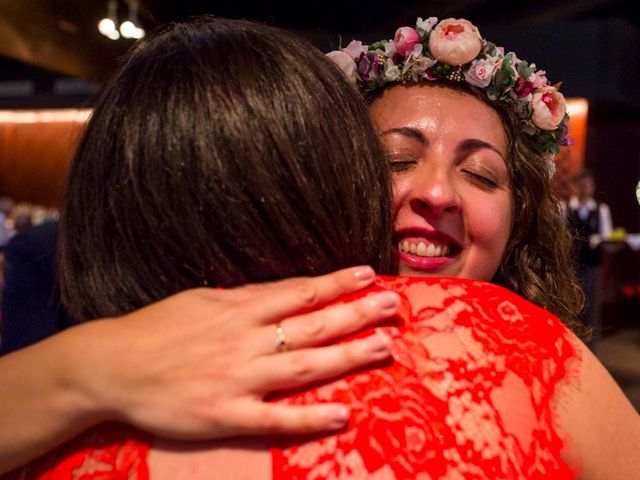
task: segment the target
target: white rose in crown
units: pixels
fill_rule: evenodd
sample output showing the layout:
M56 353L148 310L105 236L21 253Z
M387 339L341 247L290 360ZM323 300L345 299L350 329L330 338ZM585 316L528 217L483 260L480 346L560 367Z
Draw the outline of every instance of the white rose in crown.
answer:
M566 102L564 97L554 86L548 86L534 90L532 98L532 105L533 109L532 120L537 127L544 130L553 130L557 128L565 116L566 112Z
M490 84L495 67L495 63L490 60L474 60L471 64L468 70L464 73L466 82L476 87L485 88Z
M449 18L441 21L432 31L429 40L429 49L433 57L437 60L443 63L455 66L462 65L470 62L477 57L482 48L482 39L478 30L472 23L466 20Z
M351 56L351 58L357 61L360 58L361 54L366 53L368 49L368 45L365 45L360 41L353 40L342 50Z
M350 82L355 85L357 81L356 75L357 65L353 58L346 52L342 50L337 50L325 54L339 67Z

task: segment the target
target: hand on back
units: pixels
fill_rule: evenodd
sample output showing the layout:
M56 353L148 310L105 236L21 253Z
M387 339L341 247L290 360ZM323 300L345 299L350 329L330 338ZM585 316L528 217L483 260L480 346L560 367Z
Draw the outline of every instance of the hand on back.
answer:
M84 363L99 367L82 384L84 394L102 419L121 420L161 436L177 439L211 439L242 435L289 434L331 430L343 427L348 419L348 410L343 405L329 404L298 407L273 404L263 400L270 393L303 386L324 379L336 377L389 356L388 345L384 338L375 335L355 341L325 346L333 340L375 324L396 313L399 303L397 294L389 292L368 296L353 302L323 308L328 302L367 286L373 282L373 271L367 267L357 267L314 278L299 278L226 290L204 288L185 291L120 318L102 320L83 327L100 330L89 335L83 349ZM277 348L277 325L281 325L287 348Z

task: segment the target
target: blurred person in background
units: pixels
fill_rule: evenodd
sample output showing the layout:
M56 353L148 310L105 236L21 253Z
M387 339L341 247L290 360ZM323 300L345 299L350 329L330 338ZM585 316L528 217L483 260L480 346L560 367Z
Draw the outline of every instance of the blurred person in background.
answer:
M582 321L592 330L592 337L589 346L595 351L601 335L601 287L600 282L601 272L602 242L608 239L612 231L612 221L610 209L608 205L595 199L596 187L595 176L591 170L585 169L576 175L573 179L573 186L575 194L571 196L567 204L567 219L575 237L575 249L578 277L585 296L586 305L582 315Z
M0 348L0 355L6 354L37 342L67 328L72 325L71 319L61 305L57 281L56 259L58 222L46 222L28 229L15 235L4 248L4 278L5 282L1 297Z
M9 224L8 219L14 205L14 201L9 198L5 197L0 197L0 250L4 248L10 239L12 234L12 230Z

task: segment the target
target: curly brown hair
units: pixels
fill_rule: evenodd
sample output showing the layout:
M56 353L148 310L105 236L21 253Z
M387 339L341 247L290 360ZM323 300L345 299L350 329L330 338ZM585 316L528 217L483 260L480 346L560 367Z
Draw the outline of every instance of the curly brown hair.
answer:
M464 83L437 81L441 85L476 97L497 112L504 126L508 140L508 168L514 206L511 233L500 266L492 281L517 293L526 299L548 310L556 315L582 339L587 340L591 333L578 318L584 306L584 296L576 278L572 252L572 238L567 227L560 198L553 182L553 169L547 155L525 134L516 113L505 102L489 100L484 91ZM369 106L387 89L394 87L398 83L389 85L364 95Z
M502 103L489 101L484 93L475 92L476 96L494 108L503 120L509 143L508 157L510 161L508 165L514 205L511 234L499 269L492 281L506 287L555 314L582 339L588 339L591 333L578 318L584 306L584 296L576 277L572 253L573 241L565 220L561 201L553 181L553 169L547 154L541 152L529 137L525 135L515 114Z

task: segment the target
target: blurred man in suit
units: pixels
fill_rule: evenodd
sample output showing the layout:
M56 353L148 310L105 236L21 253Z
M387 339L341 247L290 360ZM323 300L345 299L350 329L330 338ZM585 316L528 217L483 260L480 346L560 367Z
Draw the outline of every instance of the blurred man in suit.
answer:
M583 322L593 329L593 336L590 346L595 352L595 346L601 334L600 307L601 309L600 286L601 243L610 236L612 229L612 222L611 213L608 205L595 199L596 184L593 173L586 169L576 175L573 180L573 185L575 193L568 202L568 220L573 229L576 236L577 266L577 273L586 298L586 306L583 316Z
M5 261L5 283L2 293L0 332L0 354L4 354L27 346L71 326L70 318L61 307L58 293L56 268L57 222L50 222L29 229L13 237L4 249Z

